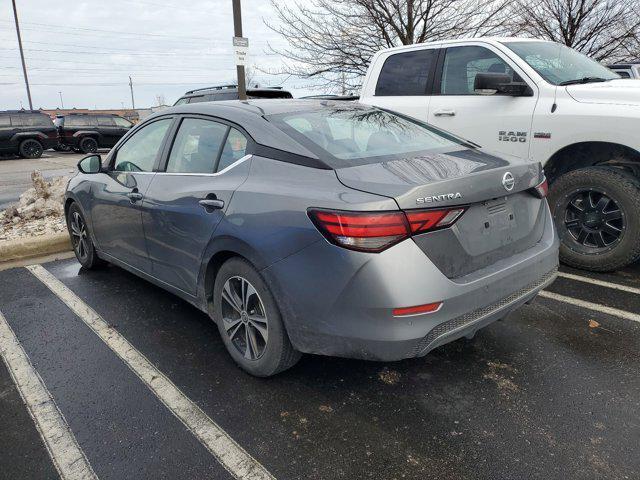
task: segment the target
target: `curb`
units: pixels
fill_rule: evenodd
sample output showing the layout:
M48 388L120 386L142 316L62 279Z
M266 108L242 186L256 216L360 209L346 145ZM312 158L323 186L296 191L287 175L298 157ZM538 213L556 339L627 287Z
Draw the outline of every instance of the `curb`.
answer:
M67 232L61 232L57 234L30 237L0 242L0 263L4 262L20 260L63 252L72 251L70 239Z

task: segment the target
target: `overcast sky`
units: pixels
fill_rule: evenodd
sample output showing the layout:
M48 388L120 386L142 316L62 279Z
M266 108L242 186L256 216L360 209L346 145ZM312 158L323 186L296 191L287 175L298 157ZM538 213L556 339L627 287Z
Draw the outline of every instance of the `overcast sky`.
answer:
M233 26L231 0L16 0L34 107L53 108L61 106L60 91L66 108L119 108L132 106L127 76L133 77L136 107L146 107L157 104L157 95L163 95L167 104L172 104L188 89L229 82L235 83L235 70L232 46ZM28 108L10 0L0 1L0 109ZM265 26L262 19L275 21L269 0L243 0L243 32L250 42L250 62L264 68L276 68L281 60L276 56L267 54L267 42L281 46L284 41ZM262 86L281 84L296 96L312 93L308 88L309 81L255 72L255 80Z

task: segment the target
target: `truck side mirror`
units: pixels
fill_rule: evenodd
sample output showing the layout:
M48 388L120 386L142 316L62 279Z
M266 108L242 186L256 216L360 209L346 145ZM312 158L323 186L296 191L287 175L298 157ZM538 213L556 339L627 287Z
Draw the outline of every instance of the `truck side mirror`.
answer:
M512 96L532 96L533 92L529 86L524 82L513 82L512 78L509 74L501 73L479 73L475 75L474 88L475 93L482 95L489 95L500 94Z

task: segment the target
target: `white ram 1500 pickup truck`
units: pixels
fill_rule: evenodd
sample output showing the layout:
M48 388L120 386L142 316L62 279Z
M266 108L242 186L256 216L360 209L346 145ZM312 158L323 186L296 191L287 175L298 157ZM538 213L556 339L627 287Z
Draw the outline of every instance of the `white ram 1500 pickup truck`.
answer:
M570 266L600 271L616 270L640 258L640 81L627 80L591 59L565 46L552 42L511 38L479 38L404 46L380 51L373 57L361 91L360 102L400 112L472 141L486 149L543 163L550 187L549 200L561 240L561 259Z

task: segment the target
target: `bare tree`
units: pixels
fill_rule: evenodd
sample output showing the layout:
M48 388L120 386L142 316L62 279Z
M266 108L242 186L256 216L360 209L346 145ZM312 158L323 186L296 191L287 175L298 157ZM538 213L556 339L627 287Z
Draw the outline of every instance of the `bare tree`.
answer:
M512 33L550 40L565 44L599 61L610 60L618 60L639 55L638 40L640 36L640 3L636 0L516 0L512 5L512 19L511 29Z
M504 16L506 0L311 0L307 3L298 3L288 6L283 2L271 0L278 19L277 23L266 22L269 27L287 40L288 47L270 49L284 58L284 67L271 73L287 74L307 79L314 79L314 86L338 91L353 90L359 87L373 53L383 48L439 40L445 38L484 35L501 32L505 22Z

